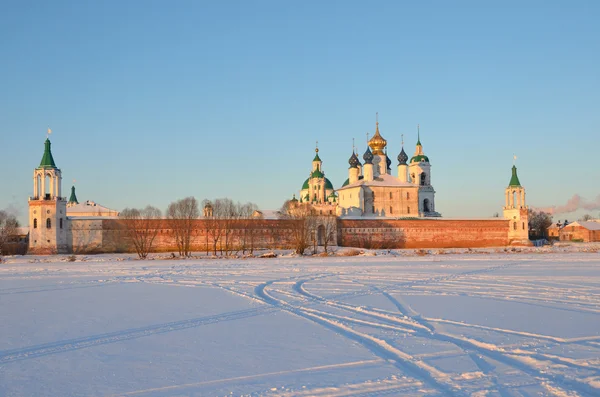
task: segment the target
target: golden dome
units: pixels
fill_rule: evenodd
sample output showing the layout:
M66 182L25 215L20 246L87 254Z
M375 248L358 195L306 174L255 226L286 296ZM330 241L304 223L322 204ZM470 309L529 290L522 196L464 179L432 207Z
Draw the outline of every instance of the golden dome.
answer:
M378 126L379 123L377 121L376 126L376 131L373 137L369 140L368 144L372 151L373 155L382 155L384 154L383 149L387 146L387 142L380 134Z

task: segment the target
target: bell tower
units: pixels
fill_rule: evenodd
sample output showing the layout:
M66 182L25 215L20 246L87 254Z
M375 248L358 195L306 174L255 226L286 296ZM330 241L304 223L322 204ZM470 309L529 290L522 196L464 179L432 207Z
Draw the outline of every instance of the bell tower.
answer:
M35 254L44 254L67 253L67 234L66 199L61 196L61 171L56 166L51 151L51 140L46 139L44 153L40 165L33 172L33 196L29 198L29 252Z
M503 208L503 214L505 219L509 220L509 230L508 235L509 243L521 243L529 245L528 216L528 208L525 201L525 189L520 183L517 173L516 165L512 166L512 176L508 186L505 190L505 205Z

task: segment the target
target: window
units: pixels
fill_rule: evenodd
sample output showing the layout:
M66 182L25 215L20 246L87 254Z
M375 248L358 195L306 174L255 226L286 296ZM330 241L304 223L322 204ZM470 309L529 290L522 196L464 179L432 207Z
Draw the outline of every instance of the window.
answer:
M34 218L33 223L33 227L34 229L37 228L37 218Z
M393 197L393 195L391 191L389 194L389 198L392 199Z
M64 228L63 227L63 218L60 218L60 222L59 220L60 224L60 229Z
M422 172L420 178L421 178L420 183L421 185L425 185L426 183L426 173Z
M389 213L392 214L393 212L392 206L388 207L390 208Z
M522 225L522 229L525 230L525 225L523 221Z
M516 230L517 230L517 224L515 221L513 224L513 229Z
M51 229L51 220L49 217L46 221L46 227L49 229Z
M411 211L410 208L411 207L407 207L407 212L409 215Z
M375 206L372 206L372 213L375 213Z
M408 191L406 194L406 198L407 200L410 199L410 194Z

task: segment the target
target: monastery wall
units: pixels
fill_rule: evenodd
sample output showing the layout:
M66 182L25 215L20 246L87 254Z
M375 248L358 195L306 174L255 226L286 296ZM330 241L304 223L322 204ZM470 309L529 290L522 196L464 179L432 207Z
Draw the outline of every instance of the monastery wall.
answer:
M502 246L508 245L509 222L504 219L475 220L429 219L404 220L384 219L366 219L354 220L342 219L338 220L338 239L339 245L365 248L468 248Z

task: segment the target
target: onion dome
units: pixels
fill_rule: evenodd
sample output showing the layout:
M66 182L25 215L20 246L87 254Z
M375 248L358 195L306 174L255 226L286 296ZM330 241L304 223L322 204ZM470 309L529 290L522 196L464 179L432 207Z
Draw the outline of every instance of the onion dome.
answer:
M295 194L294 194L292 199L290 201L294 203L297 203L298 201L295 196Z
M347 180L343 183L342 187L344 187L348 185L349 183L349 179L345 179Z
M353 153L348 162L350 164L350 168L356 168L361 164L358 158L354 152Z
M372 161L374 157L369 147L368 146L363 156L364 162L364 164L372 164Z
M387 151L386 153L386 159L387 169L390 169L392 162L388 155L387 156Z
M405 152L403 146L402 149L400 153L397 158L399 163L399 165L407 165L408 156L407 155Z
M376 131L373 137L369 140L368 144L369 146L372 150L373 155L380 155L384 154L383 151L387 144L387 142L380 134L378 124L379 124L377 121L376 126Z

